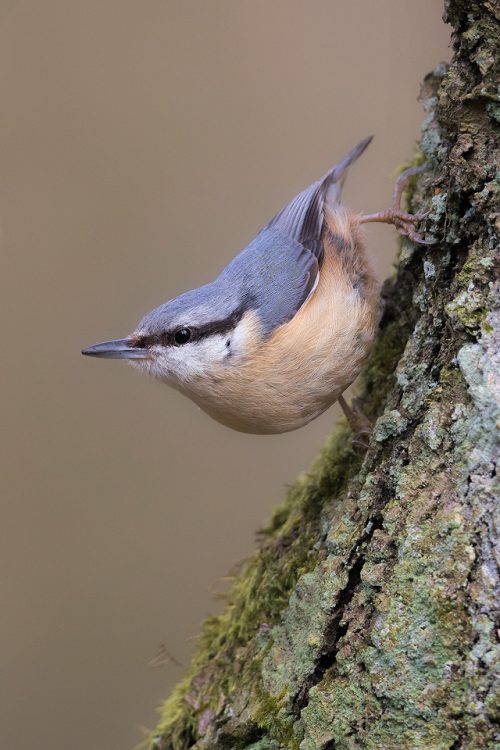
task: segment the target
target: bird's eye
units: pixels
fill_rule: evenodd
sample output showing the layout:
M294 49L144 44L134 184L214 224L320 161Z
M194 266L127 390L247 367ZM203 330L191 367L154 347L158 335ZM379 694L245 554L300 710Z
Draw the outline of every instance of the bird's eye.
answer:
M191 338L191 330L188 328L179 328L174 334L174 340L177 345L182 345L187 343Z

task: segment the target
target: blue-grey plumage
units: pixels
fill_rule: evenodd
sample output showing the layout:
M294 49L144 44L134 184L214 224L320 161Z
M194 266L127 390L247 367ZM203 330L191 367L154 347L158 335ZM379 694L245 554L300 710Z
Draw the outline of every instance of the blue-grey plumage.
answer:
M202 321L209 320L215 311L221 319L227 317L243 303L256 310L266 335L294 316L315 285L323 255L322 233L324 221L323 211L327 194L329 205L334 206L338 203L347 168L365 149L371 141L369 137L356 146L345 158L322 178L300 193L271 220L248 246L236 256L212 283L183 294L152 311L141 322L140 326L160 332L169 326L182 325L187 313Z
M362 154L372 138L365 139L321 179L299 194L268 223L248 246L234 258L213 282L172 299L145 316L129 339L104 343L83 351L88 355L130 359L131 363L166 382L187 395L215 419L235 429L255 433L276 433L295 429L312 420L330 406L354 380L372 344L378 322L379 288L366 256L360 229L361 219L340 204L341 189L348 167Z

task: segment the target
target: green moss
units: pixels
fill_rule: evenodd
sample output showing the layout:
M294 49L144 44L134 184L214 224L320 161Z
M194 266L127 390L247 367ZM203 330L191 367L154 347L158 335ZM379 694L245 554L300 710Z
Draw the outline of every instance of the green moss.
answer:
M359 379L359 389L363 402L363 408L368 417L373 419L379 414L390 390L393 386L395 381L395 369L403 351L406 340L401 328L401 321L393 321L386 326L378 338L377 343Z
M163 737L168 734L169 750L185 750L187 737L194 735L197 724L195 712L185 699L189 692L190 680L187 675L174 689L163 705L160 722L149 742L152 750L163 750L164 746Z
M234 577L225 610L218 616L207 619L203 625L191 667L187 676L163 705L159 724L155 733L170 743L156 746L180 750L185 747L185 737L197 733L198 720L208 708L216 712L222 701L243 692L251 703L253 720L257 726L266 727L273 726L276 738L291 742L292 724L286 716L279 722L280 701L255 688L254 676L268 647L266 632L278 619L286 605L299 577L315 567L319 556L314 546L321 532L321 510L341 492L351 474L358 469L361 458L352 451L348 429L341 424L329 439L309 472L298 479L260 534L261 546L242 566L239 574Z

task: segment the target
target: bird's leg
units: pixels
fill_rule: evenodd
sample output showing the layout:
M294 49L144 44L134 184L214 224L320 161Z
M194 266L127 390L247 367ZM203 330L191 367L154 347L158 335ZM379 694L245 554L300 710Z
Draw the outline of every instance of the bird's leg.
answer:
M426 217L426 213L411 214L401 210L401 200L403 192L408 182L410 177L427 169L427 165L420 165L422 166L412 167L401 173L396 182L393 193L392 208L386 211L370 214L361 215L360 223L379 222L393 224L403 236L407 236L413 241L418 244L427 245L434 244L434 240L424 240L422 236L415 231L414 225Z
M371 423L363 412L360 398L352 398L352 405L350 407L342 395L337 399L348 421L354 436L353 443L356 443L364 448L368 447L369 437L371 433Z

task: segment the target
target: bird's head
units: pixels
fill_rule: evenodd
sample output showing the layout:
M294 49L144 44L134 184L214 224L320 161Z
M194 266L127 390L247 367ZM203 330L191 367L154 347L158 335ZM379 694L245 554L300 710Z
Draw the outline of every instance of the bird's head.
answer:
M255 314L251 311L251 300L239 298L223 289L214 283L186 293L158 307L144 317L131 335L126 338L100 343L83 350L82 354L102 358L125 359L140 369L182 390L189 390L190 386L199 385L203 380L222 376L225 367L234 365L245 356L250 339L255 340L257 326Z

